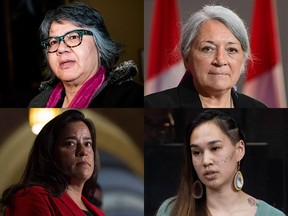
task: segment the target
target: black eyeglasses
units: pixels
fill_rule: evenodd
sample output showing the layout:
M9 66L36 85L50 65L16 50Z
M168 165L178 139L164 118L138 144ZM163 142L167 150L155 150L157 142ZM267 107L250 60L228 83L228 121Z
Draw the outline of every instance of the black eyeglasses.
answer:
M71 48L76 47L80 45L82 41L83 35L91 35L92 37L93 33L91 31L82 29L78 29L80 30L73 30L68 32L62 36L54 37L49 37L45 39L41 42L42 47L48 51L48 53L53 53L57 51L59 47L61 41L62 41L66 44L65 45Z

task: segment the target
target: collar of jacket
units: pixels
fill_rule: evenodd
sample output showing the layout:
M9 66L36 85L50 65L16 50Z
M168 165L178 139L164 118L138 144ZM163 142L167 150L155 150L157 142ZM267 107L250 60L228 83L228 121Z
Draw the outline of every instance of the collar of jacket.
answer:
M107 78L106 80L108 85L120 85L125 82L130 81L135 77L138 72L138 69L134 61L130 60L129 61L125 61L117 66L118 67L115 67L110 70L106 70L107 72ZM51 86L55 86L59 81L59 79L55 76L52 77L52 78L46 81L41 82L39 89L41 91L45 90L46 89Z

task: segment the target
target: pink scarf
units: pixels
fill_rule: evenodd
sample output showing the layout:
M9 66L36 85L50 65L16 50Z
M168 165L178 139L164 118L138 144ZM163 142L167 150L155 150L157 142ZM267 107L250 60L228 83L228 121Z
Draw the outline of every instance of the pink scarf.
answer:
M103 83L105 79L105 72L106 70L104 66L103 66L98 69L98 70L95 75L85 82L78 92L77 93L69 105L68 108L87 108L93 96ZM63 86L62 82L59 82L52 92L46 105L46 108L54 108L57 104L58 102L61 98L62 91L64 87Z

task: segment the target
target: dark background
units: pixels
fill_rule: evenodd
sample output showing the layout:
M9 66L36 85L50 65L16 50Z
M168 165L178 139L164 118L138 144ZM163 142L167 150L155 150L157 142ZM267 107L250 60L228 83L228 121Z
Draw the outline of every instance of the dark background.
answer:
M242 190L258 199L263 200L281 210L287 213L287 196L288 192L287 187L288 172L287 161L288 149L287 145L288 137L288 126L287 122L288 118L288 110L284 109L253 109L231 110L222 110L222 111L231 113L239 122L245 132L247 139L247 144L245 158L242 168L245 183ZM179 181L182 161L183 150L182 146L185 128L186 123L191 119L193 115L201 110L195 110L176 109L172 110L162 109L155 110L149 109L145 109L145 191L145 215L153 215L164 200L176 194ZM169 113L173 115L174 127L171 118L167 117Z

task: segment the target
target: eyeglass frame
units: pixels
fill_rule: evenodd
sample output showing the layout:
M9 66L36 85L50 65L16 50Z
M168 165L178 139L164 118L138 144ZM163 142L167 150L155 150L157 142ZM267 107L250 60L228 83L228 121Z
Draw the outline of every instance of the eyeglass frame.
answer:
M41 41L41 45L43 48L48 50L49 44L48 46L48 41L53 38L54 39L55 39L59 42L58 44L58 48L54 51L46 51L49 53L53 53L57 52L58 49L60 45L61 41L63 41L67 47L68 46L70 48L76 47L80 45L82 43L83 35L89 35L93 36L93 32L90 31L85 29L76 29L71 31L70 31L61 36L55 36L49 37ZM74 32L78 33L80 37L80 43L77 45L71 46L67 45L64 39L68 34L74 33Z

